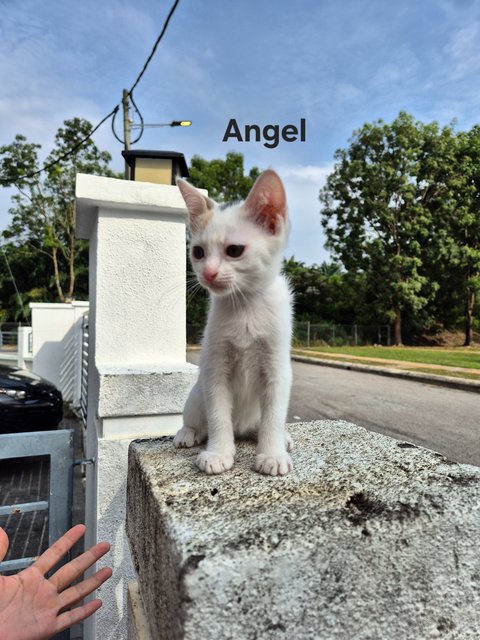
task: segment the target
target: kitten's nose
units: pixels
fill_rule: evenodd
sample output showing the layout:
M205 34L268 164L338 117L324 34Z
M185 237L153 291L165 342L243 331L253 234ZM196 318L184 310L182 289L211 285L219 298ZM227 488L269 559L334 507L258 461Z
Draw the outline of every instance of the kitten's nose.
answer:
M203 273L204 278L210 283L214 281L218 274L218 270L210 269L205 269Z

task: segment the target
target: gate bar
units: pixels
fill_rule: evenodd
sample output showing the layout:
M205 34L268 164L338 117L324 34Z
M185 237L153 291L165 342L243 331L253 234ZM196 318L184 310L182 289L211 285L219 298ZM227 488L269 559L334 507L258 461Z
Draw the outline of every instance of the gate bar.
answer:
M0 516L7 515L14 515L21 514L34 511L38 511L47 510L50 504L46 501L37 501L35 502L25 503L19 504L7 505L0 507Z

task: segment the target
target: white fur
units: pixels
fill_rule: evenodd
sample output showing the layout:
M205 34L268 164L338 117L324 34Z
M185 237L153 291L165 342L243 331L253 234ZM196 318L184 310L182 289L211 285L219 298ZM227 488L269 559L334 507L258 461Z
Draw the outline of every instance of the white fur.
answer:
M283 187L277 175L269 170L258 179L246 203L223 210L211 206L212 201L201 202L199 192L185 182L178 183L190 211L191 246L201 246L206 254L199 261L192 256L192 264L200 283L211 292L211 304L200 359L199 379L188 397L184 411L184 427L174 436L175 447L190 447L208 440L206 449L199 454L196 465L207 473L220 473L233 467L235 450L234 437L257 437L256 470L269 475L284 475L293 469L289 452L293 445L285 429L291 384L290 344L291 340L291 294L285 277L280 273L283 250L287 238L286 203L276 219L275 233L264 227L254 212L267 201L284 196ZM247 246L240 258L229 258L225 253L226 246L233 245ZM218 272L213 285L202 275L205 269Z

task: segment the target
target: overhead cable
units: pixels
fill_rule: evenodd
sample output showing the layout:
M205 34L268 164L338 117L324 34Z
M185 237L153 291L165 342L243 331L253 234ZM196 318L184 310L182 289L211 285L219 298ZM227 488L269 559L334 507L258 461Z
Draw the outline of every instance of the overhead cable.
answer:
M132 86L129 91L130 96L131 95L143 76L148 66L155 54L157 48L165 33L171 18L173 15L178 5L180 0L175 0L165 21L162 30L157 39L150 54L137 78Z
M140 120L140 132L136 138L129 144L134 144L139 141L143 134L144 130L144 123L142 115L137 106L133 97L133 92L139 83L154 56L158 46L162 39L168 27L170 21L178 5L180 0L175 0L168 14L161 31L153 47L151 52L138 76L129 90L128 93L129 98ZM111 125L112 127L112 131L116 139L124 145L126 141L119 137L115 130L115 118L116 114L114 114Z
M24 176L11 178L2 178L2 182L13 183L26 180L32 178L62 161L77 151L99 128L103 123L118 111L120 105L116 105L116 107L95 126L90 133L81 140L68 151L60 156L52 162L46 164L40 169Z

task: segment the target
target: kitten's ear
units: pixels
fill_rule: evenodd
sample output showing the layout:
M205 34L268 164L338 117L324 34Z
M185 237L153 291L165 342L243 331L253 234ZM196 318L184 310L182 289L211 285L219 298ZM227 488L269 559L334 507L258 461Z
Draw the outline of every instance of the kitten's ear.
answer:
M189 214L189 225L192 232L195 232L205 227L212 217L214 206L214 202L200 193L197 189L181 178L177 178L176 183L186 203Z
M281 180L277 173L272 170L266 170L258 177L251 190L244 204L248 214L254 221L272 234L276 234L283 228L287 218L286 194Z

